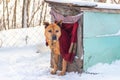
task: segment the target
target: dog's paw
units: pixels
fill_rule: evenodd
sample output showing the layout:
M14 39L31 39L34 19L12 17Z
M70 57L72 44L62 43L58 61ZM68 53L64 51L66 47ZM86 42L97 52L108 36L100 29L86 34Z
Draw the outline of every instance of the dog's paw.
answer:
M65 72L62 71L57 75L61 76L65 75Z
M56 74L56 71L55 70L51 70L51 74Z

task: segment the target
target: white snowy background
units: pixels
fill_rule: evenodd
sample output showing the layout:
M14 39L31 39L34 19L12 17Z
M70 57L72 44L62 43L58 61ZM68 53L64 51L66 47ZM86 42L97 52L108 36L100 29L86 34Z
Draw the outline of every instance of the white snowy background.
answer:
M111 64L107 64L99 63L91 67L86 71L88 72L84 72L81 74L73 72L68 73L67 72L65 76L52 75L50 73L50 52L49 48L45 46L44 29L43 27L38 27L41 29L41 33L38 35L42 36L40 41L39 42L39 46L38 44L34 45L24 45L24 47L8 47L0 48L0 80L120 80L120 60L115 61ZM17 32L20 33L22 32L22 30L18 30L16 29ZM10 30L6 31L6 34L13 31L15 30L8 31ZM23 39L19 39L19 40L23 40L24 41ZM33 36L29 37L32 38L32 37ZM34 28L33 29L34 31ZM40 53L37 53L38 52Z

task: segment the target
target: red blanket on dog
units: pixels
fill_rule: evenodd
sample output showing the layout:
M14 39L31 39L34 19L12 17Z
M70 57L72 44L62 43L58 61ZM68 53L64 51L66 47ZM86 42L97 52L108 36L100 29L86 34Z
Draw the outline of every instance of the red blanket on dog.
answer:
M61 30L62 35L61 36L59 40L60 42L60 53L65 60L69 62L73 62L75 56L76 50L77 35L78 22L74 22L76 23L62 23Z

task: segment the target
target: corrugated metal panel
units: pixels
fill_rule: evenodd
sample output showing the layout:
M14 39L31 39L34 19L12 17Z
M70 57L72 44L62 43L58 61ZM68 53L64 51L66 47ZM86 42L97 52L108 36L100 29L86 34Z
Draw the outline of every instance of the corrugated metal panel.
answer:
M92 66L100 62L103 63L110 63L115 60L120 59L120 14L114 14L98 12L84 12L84 19L83 32L84 40L83 38L84 52L84 70L88 69L87 68Z

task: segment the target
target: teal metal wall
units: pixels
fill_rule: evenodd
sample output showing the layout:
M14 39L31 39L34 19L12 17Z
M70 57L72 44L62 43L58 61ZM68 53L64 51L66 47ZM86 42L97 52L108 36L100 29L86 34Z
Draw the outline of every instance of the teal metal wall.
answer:
M120 14L105 13L101 12L84 12L84 16L83 16L84 21L83 26L83 38L84 54L84 70L86 70L90 67L98 63L111 63L113 61L120 59Z

